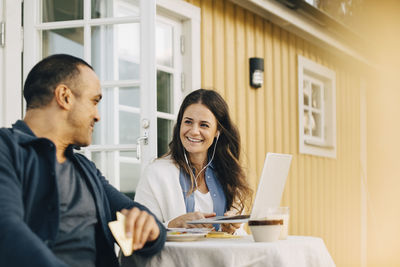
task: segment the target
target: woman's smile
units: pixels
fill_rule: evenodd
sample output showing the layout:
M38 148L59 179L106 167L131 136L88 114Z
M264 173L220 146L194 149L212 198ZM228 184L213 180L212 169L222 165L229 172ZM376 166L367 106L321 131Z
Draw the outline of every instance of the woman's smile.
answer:
M189 137L186 137L186 139L193 143L199 143L203 142L203 140Z

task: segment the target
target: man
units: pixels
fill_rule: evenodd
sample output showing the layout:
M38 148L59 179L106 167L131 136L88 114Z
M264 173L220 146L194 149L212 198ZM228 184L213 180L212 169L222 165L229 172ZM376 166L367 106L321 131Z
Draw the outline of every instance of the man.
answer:
M24 86L24 95L27 105L26 115L23 121L17 121L12 128L0 128L0 266L84 266L119 266L114 250L114 240L108 228L108 222L116 219L115 212L121 210L126 216L125 230L128 237L133 236L133 246L137 253L145 256L155 254L162 249L166 236L165 227L143 206L134 202L111 186L97 169L94 164L82 155L74 153L73 149L90 145L94 124L100 119L97 106L102 97L100 83L91 66L82 60L68 55L54 55L40 61L29 73Z

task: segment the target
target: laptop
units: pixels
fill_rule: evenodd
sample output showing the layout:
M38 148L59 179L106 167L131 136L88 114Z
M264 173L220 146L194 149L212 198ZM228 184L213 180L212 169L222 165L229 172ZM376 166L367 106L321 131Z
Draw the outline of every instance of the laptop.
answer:
M290 167L292 155L287 154L267 153L265 160L256 195L252 208L251 215L222 216L218 216L186 222L190 224L209 224L232 223L243 223L248 221L249 219L262 218L267 216L267 207L279 207L281 200L284 188Z

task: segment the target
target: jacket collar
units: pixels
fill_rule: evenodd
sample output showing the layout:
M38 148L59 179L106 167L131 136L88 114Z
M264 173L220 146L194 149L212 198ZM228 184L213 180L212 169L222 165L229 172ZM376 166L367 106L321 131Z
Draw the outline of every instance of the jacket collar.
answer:
M29 143L34 142L39 139L35 135L29 127L24 121L20 120L17 121L17 122L12 125L12 128L14 133L17 138L17 142L20 144L24 145Z
M53 143L52 141L46 138L38 138L32 131L26 123L22 120L19 120L11 126L17 138L17 142L22 145L27 145L32 143L41 142L44 140L48 140L48 141ZM73 153L73 149L80 150L80 146L70 144L67 148L65 154L70 157Z

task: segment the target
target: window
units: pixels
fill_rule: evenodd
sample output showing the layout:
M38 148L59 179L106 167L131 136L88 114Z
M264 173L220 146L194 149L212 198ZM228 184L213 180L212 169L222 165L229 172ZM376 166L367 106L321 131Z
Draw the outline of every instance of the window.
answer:
M336 158L336 106L335 97L336 93L335 86L335 73L331 70L299 55L298 60L299 116L299 149L301 153Z

